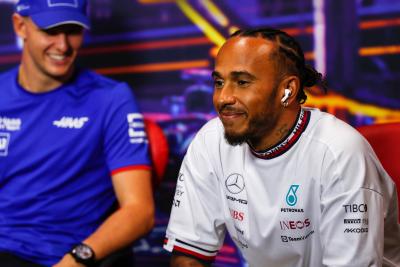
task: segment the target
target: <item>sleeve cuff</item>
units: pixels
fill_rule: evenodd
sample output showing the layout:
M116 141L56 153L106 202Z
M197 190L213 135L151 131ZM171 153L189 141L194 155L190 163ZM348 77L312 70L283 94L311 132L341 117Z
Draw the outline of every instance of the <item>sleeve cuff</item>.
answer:
M166 238L165 237L164 244L164 249L178 255L183 255L197 259L203 262L205 262L210 263L214 261L216 256L218 252L218 250L210 250L204 249L198 246L193 245L178 239Z
M138 170L151 170L151 166L149 165L133 165L131 166L127 166L115 169L111 171L111 176L116 175L114 174L120 173L125 171Z

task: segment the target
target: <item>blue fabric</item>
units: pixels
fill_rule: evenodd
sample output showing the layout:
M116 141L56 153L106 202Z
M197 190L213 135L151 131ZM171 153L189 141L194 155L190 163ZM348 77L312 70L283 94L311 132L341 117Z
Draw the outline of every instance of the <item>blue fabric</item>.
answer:
M90 28L90 22L86 14L87 4L87 0L19 0L15 7L16 12L23 16L30 16L37 26L42 29L46 29L63 24L70 23L78 24L88 29Z
M33 94L26 91L17 84L17 68L0 75L0 251L10 252L25 259L44 265L51 265L57 262L73 245L82 241L94 231L113 208L116 201L111 182L110 172L124 167L144 165L150 166L147 139L144 135L143 122L130 88L125 84L116 82L86 70L79 71L73 82L47 93Z

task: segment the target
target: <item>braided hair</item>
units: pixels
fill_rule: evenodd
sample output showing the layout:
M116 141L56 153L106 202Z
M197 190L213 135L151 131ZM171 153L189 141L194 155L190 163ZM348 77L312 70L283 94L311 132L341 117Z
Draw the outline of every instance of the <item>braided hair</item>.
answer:
M318 84L326 93L327 89L327 86L322 74L317 71L311 66L305 63L304 54L300 45L294 38L285 32L277 29L267 28L260 28L262 29L246 30L239 30L232 34L229 38L238 37L261 37L277 44L278 48L276 52L272 56L276 58L278 68L283 75L296 75L300 81L300 89L297 98L300 104L304 103L306 101L307 97L304 91L304 87L308 88Z

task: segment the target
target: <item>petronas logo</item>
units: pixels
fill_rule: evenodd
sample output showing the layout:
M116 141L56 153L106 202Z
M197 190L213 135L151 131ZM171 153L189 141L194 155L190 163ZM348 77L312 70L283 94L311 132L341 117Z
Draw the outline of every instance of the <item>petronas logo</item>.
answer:
M293 206L296 205L298 199L296 193L299 187L299 185L298 185L292 184L294 185L291 185L286 196L286 202L289 206Z

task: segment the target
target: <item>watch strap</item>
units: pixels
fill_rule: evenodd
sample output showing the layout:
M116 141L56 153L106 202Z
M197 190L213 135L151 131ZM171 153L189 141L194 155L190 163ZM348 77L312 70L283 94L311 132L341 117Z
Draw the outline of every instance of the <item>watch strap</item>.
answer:
M88 245L83 243L81 243L74 246L69 253L75 260L75 261L84 265L88 267L94 267L95 265L95 253L93 249Z

